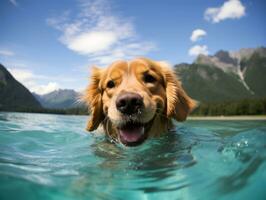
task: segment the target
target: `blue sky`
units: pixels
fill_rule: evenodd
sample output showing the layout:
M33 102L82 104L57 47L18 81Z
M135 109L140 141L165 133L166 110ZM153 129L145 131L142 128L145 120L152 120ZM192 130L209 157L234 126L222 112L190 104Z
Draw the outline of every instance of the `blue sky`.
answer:
M0 25L1 29L0 46L0 63L4 64L16 78L32 91L42 94L60 88L69 88L77 90L83 90L87 83L91 65L105 66L118 59L129 59L139 56L145 56L157 60L163 60L175 64L183 62L192 62L199 53L206 54L212 54L221 49L232 51L249 47L266 46L266 1L262 0L166 0L162 1L146 0L136 0L132 1L118 0L72 0L56 1L48 0L44 1L38 0L0 0Z

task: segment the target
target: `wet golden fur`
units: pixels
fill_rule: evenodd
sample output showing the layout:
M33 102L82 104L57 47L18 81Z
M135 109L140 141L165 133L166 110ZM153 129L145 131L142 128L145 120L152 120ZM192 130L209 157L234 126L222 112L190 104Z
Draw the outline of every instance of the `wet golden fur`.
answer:
M171 119L174 119L178 121L184 121L195 106L195 102L189 97L183 89L176 75L170 67L168 67L166 63L153 61L145 58L139 58L128 62L126 61L118 61L112 64L107 69L99 69L94 67L91 73L90 82L86 90L84 98L90 109L91 115L87 125L87 130L90 131L97 129L99 125L102 125L107 135L113 139L119 142L117 127L118 124L127 119L118 112L115 106L115 100L122 92L134 92L140 94L143 98L144 104L144 108L143 112L136 116L136 120L145 123L152 121L152 123L148 133L148 137L158 136L167 131L171 126ZM149 74L153 76L156 81L151 83L144 82L143 78L144 74ZM116 84L113 88L108 88L107 84L110 79Z

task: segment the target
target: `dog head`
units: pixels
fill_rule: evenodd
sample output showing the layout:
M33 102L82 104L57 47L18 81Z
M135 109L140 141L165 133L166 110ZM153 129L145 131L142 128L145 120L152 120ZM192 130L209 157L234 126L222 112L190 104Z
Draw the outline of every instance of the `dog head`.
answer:
M189 113L195 107L195 102L186 94L177 78L175 74L165 63L157 62L144 58L139 58L129 62L123 61L118 61L112 64L106 69L93 68L90 83L86 90L84 98L89 107L91 112L91 116L88 122L87 128L88 132L97 129L100 124L102 124L107 135L116 141L118 141L128 146L134 146L140 144L149 137L157 136L164 132L169 128L170 120L172 118L178 121L184 121Z

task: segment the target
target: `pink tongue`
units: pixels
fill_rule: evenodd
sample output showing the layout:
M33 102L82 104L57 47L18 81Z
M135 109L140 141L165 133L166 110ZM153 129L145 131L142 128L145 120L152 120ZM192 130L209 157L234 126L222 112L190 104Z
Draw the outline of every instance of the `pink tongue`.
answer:
M123 141L128 142L135 142L139 140L143 134L144 132L144 127L142 126L140 127L138 127L130 129L122 129L118 132L120 132L120 136Z

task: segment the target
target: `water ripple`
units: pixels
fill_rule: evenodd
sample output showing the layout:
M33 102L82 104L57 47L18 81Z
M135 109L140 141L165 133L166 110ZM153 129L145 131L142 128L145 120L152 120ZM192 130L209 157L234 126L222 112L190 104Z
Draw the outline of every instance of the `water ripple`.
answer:
M263 199L266 195L263 188L266 183L266 166L265 162L266 154L266 126L264 121L257 122L243 121L206 121L202 122L194 121L176 124L175 130L159 138L151 139L141 146L132 148L112 144L103 137L89 134L84 131L87 117L38 114L0 113L0 179L6 184L0 184L0 197L4 196L8 199L12 199L14 191L18 191L21 199L30 199L30 195L40 199L123 199L127 196L127 199Z

